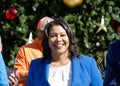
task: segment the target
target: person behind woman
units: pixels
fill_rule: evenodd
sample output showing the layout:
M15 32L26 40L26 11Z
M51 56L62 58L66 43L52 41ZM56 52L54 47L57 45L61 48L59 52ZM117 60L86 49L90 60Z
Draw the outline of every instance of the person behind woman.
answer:
M113 42L108 46L108 52L106 58L106 64L105 73L104 86L120 86L120 40L117 40ZM109 23L112 28L117 34L119 37L120 35L120 22L118 20L112 19L109 21Z
M20 48L16 56L14 67L14 73L12 73L9 77L9 81L11 85L15 85L18 84L18 86L26 86L26 77L27 79L30 64L33 59L39 58L43 56L42 51L43 49L41 44L42 38L43 40L44 29L45 25L49 22L54 20L53 19L47 16L43 17L39 20L39 21L37 25L36 32L36 37L34 41L32 43L26 44L20 47Z
M0 86L9 86L7 74L5 65L2 54L1 53L0 51Z
M27 86L103 86L102 77L100 72L98 68L94 59L85 55L80 54L77 48L78 47L77 44L74 39L72 31L67 22L66 22L62 19L59 18L52 21L46 25L45 30L44 38L42 42L43 50L43 58L40 58L32 61L30 67L30 68L27 79Z
M1 36L0 37L0 86L9 86L7 75L6 68L3 58L2 53L1 55L2 49Z

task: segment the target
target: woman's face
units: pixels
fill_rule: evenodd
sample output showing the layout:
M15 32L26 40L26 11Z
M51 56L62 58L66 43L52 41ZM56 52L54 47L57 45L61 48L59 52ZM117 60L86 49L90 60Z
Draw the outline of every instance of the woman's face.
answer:
M51 50L51 53L54 55L58 55L66 53L68 53L69 41L69 40L68 36L66 32L63 28L63 27L59 25L56 25L52 27L50 32L49 35L49 40L48 38L49 42L49 46Z

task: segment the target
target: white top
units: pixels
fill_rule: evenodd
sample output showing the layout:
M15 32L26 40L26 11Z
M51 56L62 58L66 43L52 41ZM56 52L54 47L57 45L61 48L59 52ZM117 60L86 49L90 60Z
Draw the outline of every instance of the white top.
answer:
M48 81L49 82L51 86L71 86L71 81L72 75L71 77L72 73L71 68L71 63L68 64L64 66L58 67L56 67L50 66L49 70Z

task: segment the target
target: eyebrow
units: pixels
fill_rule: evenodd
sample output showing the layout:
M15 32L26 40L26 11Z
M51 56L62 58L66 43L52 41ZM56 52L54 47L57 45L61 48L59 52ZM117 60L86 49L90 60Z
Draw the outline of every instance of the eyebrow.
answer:
M50 32L50 34L57 34L59 33ZM66 32L60 32L60 34L66 34Z

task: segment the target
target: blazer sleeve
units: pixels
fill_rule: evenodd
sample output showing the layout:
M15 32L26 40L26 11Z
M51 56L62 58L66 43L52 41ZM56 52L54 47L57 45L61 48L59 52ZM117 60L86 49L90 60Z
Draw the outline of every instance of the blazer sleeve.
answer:
M1 53L0 54L0 86L9 86L7 75L6 70L5 64Z
M115 79L117 75L117 71L116 67L117 67L114 55L112 49L112 48L113 47L109 46L107 55L106 60L106 66L105 73L104 86L108 86L112 80L113 81Z
M103 82L101 73L97 66L96 62L93 58L91 63L92 63L91 67L92 65L91 70L91 86L103 86Z

